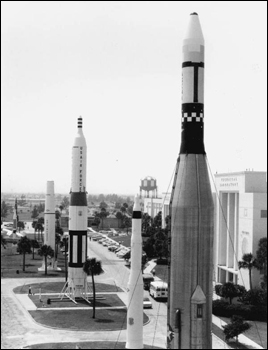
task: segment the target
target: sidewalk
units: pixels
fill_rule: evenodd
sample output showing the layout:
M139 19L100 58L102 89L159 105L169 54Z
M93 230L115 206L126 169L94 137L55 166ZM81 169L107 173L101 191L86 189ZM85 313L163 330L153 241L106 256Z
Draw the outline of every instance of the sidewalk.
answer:
M246 346L250 349L265 349L244 335L242 334L238 336L238 341ZM212 333L213 339L213 348L215 349L230 348L227 343L226 343L221 339L215 335L213 334ZM212 321L218 328L223 329L222 325L226 325L226 322L225 322L219 318L213 315L212 316ZM144 273L151 273L151 271L155 268L156 264L156 262L152 260L150 261L149 261L147 266L144 270ZM219 298L214 292L213 295L213 300L217 299ZM160 280L159 278L155 276L155 280Z

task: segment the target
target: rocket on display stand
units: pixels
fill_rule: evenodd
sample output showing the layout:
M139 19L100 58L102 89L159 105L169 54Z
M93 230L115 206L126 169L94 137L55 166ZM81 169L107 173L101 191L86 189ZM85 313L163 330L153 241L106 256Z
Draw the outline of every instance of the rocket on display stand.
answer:
M128 285L128 296L127 319L127 330L126 349L143 349L143 281L141 265L142 255L142 247L141 224L141 210L138 196L136 196L134 203L132 219L131 253L131 264L129 280Z
M80 296L83 294L86 288L86 275L83 270L83 265L87 257L87 213L86 170L87 148L86 141L82 129L82 120L81 116L78 120L78 132L75 138L72 150L72 175L70 196L69 217L69 252L68 275L68 289L71 293L73 298Z
M170 204L171 225L169 280L168 317L168 348L177 349L212 349L211 329L212 325L212 283L213 261L214 207L210 184L203 138L204 134L204 40L197 13L192 13L187 33L183 43L182 80L182 102L181 147L176 169Z

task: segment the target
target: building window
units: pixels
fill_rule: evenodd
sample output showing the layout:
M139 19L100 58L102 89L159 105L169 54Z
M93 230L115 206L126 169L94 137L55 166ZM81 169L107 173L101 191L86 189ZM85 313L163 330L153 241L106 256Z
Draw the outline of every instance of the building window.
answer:
M244 215L246 218L247 214L247 209L244 209Z
M197 318L202 318L202 306L204 305L200 304L197 304Z
M267 218L267 210L261 210L261 218Z

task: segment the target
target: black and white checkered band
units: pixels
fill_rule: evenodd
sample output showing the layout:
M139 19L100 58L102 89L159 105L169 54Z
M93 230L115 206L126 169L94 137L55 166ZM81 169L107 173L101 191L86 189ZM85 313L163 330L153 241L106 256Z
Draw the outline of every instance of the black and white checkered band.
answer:
M203 113L193 112L186 112L182 113L182 122L203 122Z

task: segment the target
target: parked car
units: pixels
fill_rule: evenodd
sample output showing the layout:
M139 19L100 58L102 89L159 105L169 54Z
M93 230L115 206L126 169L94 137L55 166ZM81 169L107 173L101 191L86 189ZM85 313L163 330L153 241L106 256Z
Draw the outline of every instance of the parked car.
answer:
M110 245L109 247L108 245L108 250L113 252L114 251L118 248L118 245Z
M143 300L143 308L152 308L152 303L148 297L144 297Z
M99 236L93 236L92 239L94 241L98 241L104 238L102 237L104 236L97 235Z

